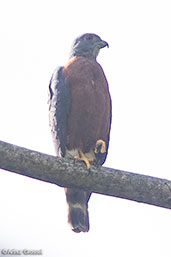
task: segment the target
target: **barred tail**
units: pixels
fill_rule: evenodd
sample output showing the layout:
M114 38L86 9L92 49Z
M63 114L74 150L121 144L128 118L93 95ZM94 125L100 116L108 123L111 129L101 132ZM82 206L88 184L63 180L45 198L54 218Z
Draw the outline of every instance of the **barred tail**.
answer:
M65 190L67 202L68 204L68 223L70 224L71 228L73 231L78 233L81 232L88 232L89 228L89 221L88 206L88 202L90 195L91 194L84 191L73 189L66 188Z

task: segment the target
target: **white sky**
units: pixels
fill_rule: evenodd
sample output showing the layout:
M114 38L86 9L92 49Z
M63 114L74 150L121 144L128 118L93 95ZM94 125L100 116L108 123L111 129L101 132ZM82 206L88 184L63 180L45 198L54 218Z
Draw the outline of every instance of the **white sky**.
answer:
M98 60L104 69L109 82L113 108L113 119L109 153L105 166L149 175L164 178L171 179L171 163L170 159L171 145L171 90L171 0L118 0L101 2L96 0L78 1L28 0L2 0L0 4L1 43L0 52L0 140L49 154L54 154L48 121L47 90L50 77L56 66L66 64L72 42L78 35L87 32L96 33L109 43L110 48L101 50ZM67 209L63 189L53 185L0 170L0 206L0 249L42 249L44 257L90 257L94 256L141 257L147 256L156 257L171 257L170 236L171 226L169 210L110 197L94 194L89 201L90 225L90 232L85 234L76 234L71 231L67 223Z

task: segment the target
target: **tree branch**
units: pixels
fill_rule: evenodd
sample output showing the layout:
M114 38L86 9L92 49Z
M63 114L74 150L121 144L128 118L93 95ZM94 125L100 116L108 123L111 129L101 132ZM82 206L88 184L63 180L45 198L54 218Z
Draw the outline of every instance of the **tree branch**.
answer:
M114 169L102 167L91 166L90 170L87 169L83 163L78 163L73 160L69 160L44 154L10 144L0 141L0 168L6 170L40 180L58 185L64 187L73 187L93 192L122 198L171 209L171 181L163 179L142 175Z

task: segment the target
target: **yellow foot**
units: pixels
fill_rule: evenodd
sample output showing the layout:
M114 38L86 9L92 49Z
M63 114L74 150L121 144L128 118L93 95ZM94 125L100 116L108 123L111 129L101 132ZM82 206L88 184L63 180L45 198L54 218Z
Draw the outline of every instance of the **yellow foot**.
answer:
M81 161L79 162L84 161L88 169L90 168L90 162L93 162L94 160L94 158L87 158L84 153L80 150L79 151L79 156L80 154L79 158L77 155L75 158L76 161Z
M94 152L95 152L96 155L99 151L98 152L98 147L101 146L100 151L101 153L105 153L106 151L106 144L103 140L99 139L100 140L97 140Z

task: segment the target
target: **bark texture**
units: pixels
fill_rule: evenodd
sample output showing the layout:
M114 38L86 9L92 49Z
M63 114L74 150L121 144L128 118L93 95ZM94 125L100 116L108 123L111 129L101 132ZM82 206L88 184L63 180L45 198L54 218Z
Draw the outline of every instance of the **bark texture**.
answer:
M55 184L59 186L66 187L83 189L83 190L131 200L171 209L171 181L154 177L108 168L92 166L88 171L84 163L78 163L72 160L67 160L63 158L56 157L30 150L0 141L0 168L6 170L32 178Z

